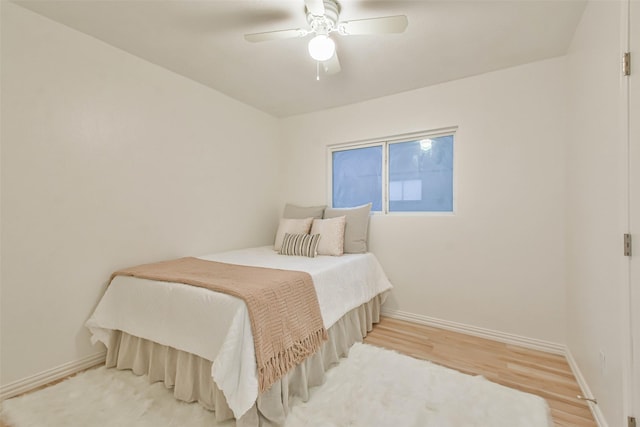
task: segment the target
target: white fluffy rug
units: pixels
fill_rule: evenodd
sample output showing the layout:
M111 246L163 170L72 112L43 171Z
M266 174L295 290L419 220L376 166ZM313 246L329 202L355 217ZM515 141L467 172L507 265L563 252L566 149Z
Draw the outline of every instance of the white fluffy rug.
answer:
M355 344L348 357L328 372L325 384L312 390L311 399L307 402L296 402L288 417L286 427L310 426L321 427L355 426L450 427L547 427L552 426L546 402L542 398L495 384L480 377L473 377L436 365L365 344ZM216 425L213 414L196 404L178 402L162 383L149 384L146 377L138 377L128 371L101 368L85 372L51 387L3 402L2 417L13 427L92 427L121 426L150 427L187 426L191 427L234 426L233 421Z

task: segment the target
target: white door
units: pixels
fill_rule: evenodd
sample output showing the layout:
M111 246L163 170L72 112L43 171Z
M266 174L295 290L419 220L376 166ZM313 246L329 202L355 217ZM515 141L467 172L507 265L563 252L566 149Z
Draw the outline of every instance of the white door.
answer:
M635 416L638 425L640 426L640 0L631 0L630 5L630 35L629 39L631 56L631 74L629 78L629 154L630 158L629 169L629 210L630 230L633 241L632 255L630 259L630 320L632 343L631 392L630 407L631 415Z

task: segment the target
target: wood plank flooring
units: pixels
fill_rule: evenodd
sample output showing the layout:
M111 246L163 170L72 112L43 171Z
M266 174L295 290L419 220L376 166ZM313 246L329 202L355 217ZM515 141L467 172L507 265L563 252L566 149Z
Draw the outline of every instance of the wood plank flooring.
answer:
M430 361L468 374L482 375L489 380L522 391L538 395L546 399L549 405L556 427L578 426L583 427L597 427L587 404L575 398L581 391L564 356L556 355L449 331L390 318L384 316L365 339L366 343L395 350L413 357Z
M568 364L564 357L453 332L390 318L384 316L365 339L366 343L395 350L413 357L430 361L468 374L481 375L494 382L516 389L538 395L546 399L550 407L556 427L597 427L587 405L575 397L581 392ZM11 427L4 424L0 420L0 427Z

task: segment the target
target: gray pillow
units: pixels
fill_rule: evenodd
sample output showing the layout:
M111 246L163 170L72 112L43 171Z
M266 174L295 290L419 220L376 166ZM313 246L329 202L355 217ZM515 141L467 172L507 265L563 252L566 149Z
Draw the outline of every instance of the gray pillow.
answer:
M369 217L372 205L371 202L365 205L352 208L326 208L324 212L324 218L331 218L345 216L346 220L344 243L344 253L365 253L368 249L368 231Z
M322 219L324 211L325 211L326 205L318 206L303 207L290 204L286 204L284 210L282 217L290 219L303 219L311 217L313 218Z

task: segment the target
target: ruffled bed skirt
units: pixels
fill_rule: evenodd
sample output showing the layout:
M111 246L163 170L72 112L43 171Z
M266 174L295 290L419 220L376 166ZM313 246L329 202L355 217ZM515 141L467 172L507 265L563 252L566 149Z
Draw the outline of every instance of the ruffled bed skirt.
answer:
M233 414L227 404L224 394L217 386L211 376L212 362L201 357L119 331L113 331L107 353L106 366L121 369L131 369L136 375L148 375L150 382L163 381L167 388L173 388L173 394L179 400L190 402L198 402L204 407L215 412L217 422L233 418ZM368 302L348 312L332 326L328 330L329 340L322 345L321 349L291 371L268 390L260 395L253 407L236 422L238 427L259 426L278 426L283 425L291 403L295 397L307 402L310 388L323 384L325 372L347 355L350 347L356 342L360 342L372 328L373 324L379 322L381 307L387 293L376 296Z

